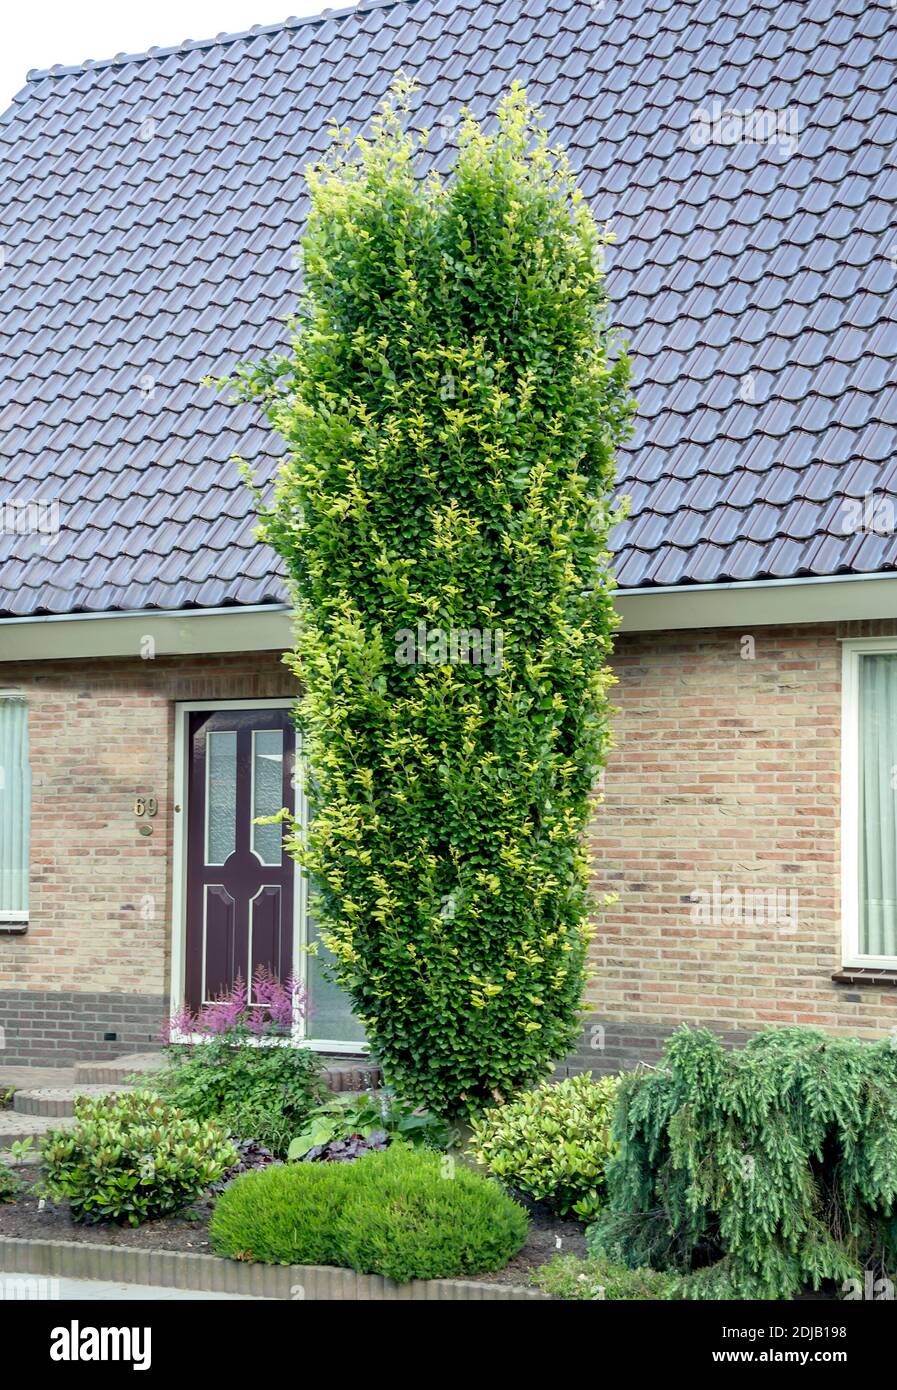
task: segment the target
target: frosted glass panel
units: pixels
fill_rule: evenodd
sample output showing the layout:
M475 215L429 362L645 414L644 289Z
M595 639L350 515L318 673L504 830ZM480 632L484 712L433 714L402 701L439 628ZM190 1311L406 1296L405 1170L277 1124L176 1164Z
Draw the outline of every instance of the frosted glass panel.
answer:
M253 818L275 814L283 808L283 735L282 730L254 731L253 740ZM264 865L280 865L282 855L282 824L252 825L252 847Z
M27 707L24 700L0 696L0 921L27 917L28 895L31 785L28 751Z
M364 1030L352 1012L349 998L325 973L325 967L334 962L334 957L319 939L316 924L312 918L308 925L308 942L317 942L317 956L308 955L307 986L310 1011L306 1028L307 1035L310 1039L349 1043L366 1041Z
M223 864L234 851L236 838L236 803L237 733L232 731L208 732L206 745L207 767L206 860L207 864Z

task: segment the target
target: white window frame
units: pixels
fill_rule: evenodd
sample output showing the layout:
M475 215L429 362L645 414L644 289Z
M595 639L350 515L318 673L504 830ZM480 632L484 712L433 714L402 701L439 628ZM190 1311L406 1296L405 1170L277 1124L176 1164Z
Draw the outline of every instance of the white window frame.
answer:
M844 968L897 969L897 957L862 954L860 950L861 913L859 860L860 838L860 745L860 671L862 657L867 654L897 654L897 636L848 639L842 640L842 747L841 770L841 869L842 963Z
M184 1000L186 979L187 839L189 794L189 748L187 736L188 717L191 712L275 708L291 709L295 703L294 699L270 698L237 700L203 700L175 703L173 805L181 808L173 814L171 994L171 1007L176 1010ZM308 881L304 870L296 863L294 881L294 929L293 950L294 968L304 991L308 985L307 927L308 923ZM252 1045L299 1045L317 1052L339 1055L365 1055L370 1050L366 1044L335 1039L312 1039L307 1037L305 1019L298 1018L288 1039L252 1039ZM307 805L305 797L296 789L300 825L304 828L307 823ZM201 1036L172 1031L172 1042L202 1042ZM296 763L301 756L300 738L296 735Z
M21 933L27 930L30 922L31 898L30 881L28 887L28 897L29 905L27 909L0 910L0 932L9 933ZM28 704L25 692L19 688L0 688L0 700L9 699L21 701L26 704L26 720L28 717ZM29 845L29 880L30 880L30 843Z

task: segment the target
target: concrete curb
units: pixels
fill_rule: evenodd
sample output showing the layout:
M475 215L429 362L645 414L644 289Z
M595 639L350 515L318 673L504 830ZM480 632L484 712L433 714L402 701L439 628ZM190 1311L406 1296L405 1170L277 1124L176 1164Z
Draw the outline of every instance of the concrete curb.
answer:
M336 1267L245 1264L205 1254L170 1251L157 1251L64 1241L30 1240L0 1236L0 1269L5 1273L81 1278L212 1292L235 1293L288 1301L319 1300L488 1301L549 1300L541 1291L520 1286L450 1279L416 1280L401 1286L379 1275L367 1275Z

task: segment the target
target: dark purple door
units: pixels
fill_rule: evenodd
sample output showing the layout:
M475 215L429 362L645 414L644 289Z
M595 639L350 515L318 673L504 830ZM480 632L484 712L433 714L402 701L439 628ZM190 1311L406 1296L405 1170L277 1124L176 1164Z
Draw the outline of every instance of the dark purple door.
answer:
M195 711L189 715L189 784L187 852L186 1004L194 1011L231 988L238 976L249 982L260 965L284 980L292 973L294 864L283 848L283 824L257 825L254 819L294 807L293 774L295 735L288 708Z

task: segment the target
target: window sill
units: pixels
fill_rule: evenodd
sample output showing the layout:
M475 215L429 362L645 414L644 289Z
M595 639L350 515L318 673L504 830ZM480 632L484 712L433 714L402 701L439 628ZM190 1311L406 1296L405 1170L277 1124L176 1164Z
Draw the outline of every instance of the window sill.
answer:
M897 968L844 966L832 975L833 982L840 985L856 986L860 985L880 987L897 987Z

